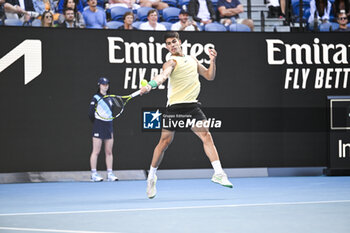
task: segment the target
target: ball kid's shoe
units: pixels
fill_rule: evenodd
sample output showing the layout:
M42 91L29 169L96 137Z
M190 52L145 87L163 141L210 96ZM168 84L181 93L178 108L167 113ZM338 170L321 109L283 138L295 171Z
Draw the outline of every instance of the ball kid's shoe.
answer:
M108 173L107 177L107 181L112 181L110 182L117 181L118 181L118 177L116 176L112 173Z
M103 178L97 173L92 173L91 176L91 181L94 182L99 182L103 181Z

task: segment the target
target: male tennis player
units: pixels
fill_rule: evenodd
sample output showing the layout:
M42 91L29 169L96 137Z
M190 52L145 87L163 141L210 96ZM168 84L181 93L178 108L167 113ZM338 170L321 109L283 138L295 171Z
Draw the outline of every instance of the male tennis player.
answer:
M192 119L204 121L206 117L199 106L197 98L200 92L200 88L199 75L210 81L214 80L216 71L216 60L217 52L213 49L209 49L210 65L208 69L201 64L193 56L184 55L181 46L181 41L177 32L167 32L164 37L166 47L171 54L170 59L163 64L163 71L147 84L147 86L141 87L141 95L149 92L164 82L169 76L168 91L168 99L166 113L173 114L192 115ZM214 169L214 174L211 180L224 186L232 188L231 184L222 168L217 151L210 133L207 128L194 128L191 130L203 141L204 150ZM147 181L147 194L149 198L154 198L156 194L156 184L157 178L156 173L157 169L161 162L165 151L171 143L174 137L175 130L170 130L162 129L160 140L154 150L153 157Z

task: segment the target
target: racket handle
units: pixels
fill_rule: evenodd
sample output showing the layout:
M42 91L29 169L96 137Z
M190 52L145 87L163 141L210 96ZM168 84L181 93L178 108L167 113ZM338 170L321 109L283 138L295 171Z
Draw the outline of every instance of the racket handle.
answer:
M133 98L140 95L140 90L134 92L130 95L131 97L132 98Z

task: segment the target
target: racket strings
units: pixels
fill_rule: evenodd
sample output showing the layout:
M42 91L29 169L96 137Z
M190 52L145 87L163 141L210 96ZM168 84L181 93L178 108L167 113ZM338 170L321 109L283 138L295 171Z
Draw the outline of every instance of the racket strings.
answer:
M125 101L120 97L118 96L106 96L101 99L98 102L96 106L96 110L97 114L101 119L106 120L111 120L119 116L123 110Z

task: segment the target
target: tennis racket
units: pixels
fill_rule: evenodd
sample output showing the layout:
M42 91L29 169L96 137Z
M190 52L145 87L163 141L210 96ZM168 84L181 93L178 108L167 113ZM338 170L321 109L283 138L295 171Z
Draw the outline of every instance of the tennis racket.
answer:
M99 99L95 106L95 110L98 116L103 119L106 120L112 120L118 117L123 113L125 106L128 102L131 99L140 95L140 90L138 90L129 95L124 96L114 95L106 95ZM143 86L147 85L147 82L143 82L142 85Z

